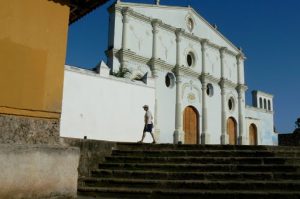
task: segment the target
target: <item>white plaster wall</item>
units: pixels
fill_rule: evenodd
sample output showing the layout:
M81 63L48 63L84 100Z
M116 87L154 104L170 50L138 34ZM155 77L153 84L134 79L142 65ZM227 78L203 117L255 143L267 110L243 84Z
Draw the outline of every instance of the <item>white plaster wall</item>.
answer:
M91 72L81 70L77 71L73 69L69 69L65 71L63 100L60 135L64 137L69 137L82 138L86 135L88 139L106 140L111 141L138 141L141 137L144 124L144 111L141 106L148 104L154 116L154 99L155 92L153 87L143 85L141 82L134 83L129 80L111 77L105 78ZM149 134L146 141L151 140Z
M246 125L247 135L247 139L249 136L249 127L251 123L253 123L257 126L258 132L258 143L262 145L277 145L278 141L277 135L274 131L274 127L273 112L248 106L246 108L246 121L247 127ZM246 143L249 143L249 139L248 142Z
M209 48L211 47L207 48L205 55L206 57L206 67L207 73L208 73L216 78L221 78L221 70L220 55L219 51L214 48Z
M141 21L132 17L128 17L129 19L127 38L127 48L141 56L148 58L152 58L152 37L153 39L152 32L152 28L151 24Z
M207 131L210 135L210 144L220 144L221 128L221 90L218 84L210 82L213 86L214 93L213 96L207 96L207 115L208 119L207 124L208 124Z
M225 78L233 82L233 83L237 83L237 77L238 73L237 68L237 64L236 57L228 54L225 54L224 61L225 69L224 74Z
M181 50L182 52L180 54L181 58L181 64L187 67L189 67L187 61L187 56L189 52L192 52L194 54L195 58L194 60L195 62L193 66L190 67L195 71L199 73L202 71L202 57L201 46L200 42L197 42L188 38L182 37L181 42Z
M158 108L158 127L160 130L160 135L159 142L162 143L173 143L173 135L175 128L175 114L176 92L176 86L174 83L173 87L166 87L165 82L165 78L166 74L171 71L158 71L157 86L156 88L157 90Z
M169 24L175 27L185 29L188 33L189 31L187 27L186 22L187 16L191 16L194 20L195 24L195 29L191 32L196 36L207 39L216 44L227 48L237 53L237 50L222 34L217 31L203 18L198 14L191 8L171 6L172 7L164 6L157 6L141 4L122 3L121 5L125 6L129 6L135 11L152 18L157 18L161 19L164 23Z
M206 38L205 35L209 37L211 42L218 45L226 47L232 51L237 52L226 39L219 34L203 19L195 13L192 9L188 8L158 6L127 3L120 3L119 5L126 7L130 7L135 11L147 16L154 18L157 18L168 24L175 27L182 28L188 31L186 24L187 16L191 16L195 21L195 29L191 32L195 35L201 38ZM139 55L149 59L152 57L152 27L150 23L138 19L131 16L129 16L128 24L127 45L129 49ZM159 26L157 45L157 54L158 58L163 60L170 65L176 65L176 34ZM200 43L186 37L182 35L181 42L180 55L181 65L187 66L186 56L191 50L195 56L195 65L193 66L193 70L200 73L202 70L202 60L201 47ZM221 78L220 54L218 50L209 46L206 53L207 72L217 78ZM225 78L237 84L237 65L236 57L225 52L224 59L224 72ZM115 23L116 29L114 38L116 39L114 47L116 49L121 49L122 31L122 15L118 12L116 12L116 19ZM114 59L114 72L118 69L120 64L119 61ZM242 82L244 82L244 72L243 61L241 64ZM198 24L202 27L200 28L196 25Z
M175 33L173 33L164 29L160 28L159 28L157 44L157 57L165 61L171 65L174 65L175 67L176 61L176 38ZM152 45L148 47L148 48L152 49Z

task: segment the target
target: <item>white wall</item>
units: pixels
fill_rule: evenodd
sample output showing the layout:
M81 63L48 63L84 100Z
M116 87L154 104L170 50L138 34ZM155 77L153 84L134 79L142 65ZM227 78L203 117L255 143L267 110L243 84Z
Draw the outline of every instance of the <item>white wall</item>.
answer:
M67 66L65 71L64 88L62 112L60 135L64 137L69 137L82 138L86 135L88 139L93 139L113 141L137 141L141 138L144 122L144 111L141 106L148 104L153 114L154 110L154 97L155 93L153 87L147 86L140 82L135 83L122 78L108 77L110 78L101 77L97 74L91 71L87 71L82 69L75 69Z
M158 110L158 127L160 130L160 135L159 142L164 143L173 143L173 135L175 128L175 113L176 91L176 85L175 85L171 87L166 87L165 84L165 77L168 72L169 71L159 71L158 74L157 84L157 88Z
M248 106L246 108L246 130L247 134L246 134L248 141L249 136L249 127L252 123L256 125L257 126L258 134L257 136L258 140L258 144L265 145L277 145L278 141L277 135L274 131L273 126L274 128L273 113L273 112Z
M190 32L187 27L186 22L188 16L191 16L193 19L195 24L192 33L196 36L207 39L216 44L222 46L226 47L232 51L237 52L237 49L228 41L226 41L224 36L216 30L203 18L198 14L191 8L184 7L168 6L158 6L148 5L142 4L144 5L122 3L123 7L129 6L135 11L152 18L156 18L160 19L165 23L175 27L184 29L188 32Z

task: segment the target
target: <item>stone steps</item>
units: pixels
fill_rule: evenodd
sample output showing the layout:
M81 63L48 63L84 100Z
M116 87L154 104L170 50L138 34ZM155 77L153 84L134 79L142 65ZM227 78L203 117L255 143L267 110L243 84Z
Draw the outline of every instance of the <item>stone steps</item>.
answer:
M191 157L187 156L179 157L150 157L128 156L120 156L114 155L116 156L106 157L106 162L109 163L162 163L160 162L169 163L183 163L181 162L187 163L216 164L261 164L265 165L272 164L278 164L282 165L286 164L293 165L300 165L300 158L294 158L286 157L288 158L278 157Z
M139 179L107 178L94 178L90 177L84 179L84 185L90 187L105 187L112 186L110 187L137 188L170 189L180 189L182 186L186 189L209 190L229 190L233 189L238 190L281 190L279 189L288 190L300 190L300 182L289 180L273 181L273 182L246 180L248 181L239 181L225 180L221 181L193 180L171 180L143 179Z
M97 169L99 170L92 171L92 177L101 178L127 178L132 179L134 176L134 179L156 179L183 180L187 179L192 180L224 180L228 179L235 180L270 180L274 181L287 180L300 180L300 173L291 172L287 173L288 172L178 172L170 171L172 172L166 171L149 171L141 170L143 171L125 170L114 170L106 169L108 170L101 169ZM85 179L80 179L83 180Z
M280 199L300 199L300 191L286 191L282 190L262 191L254 191L230 190L197 190L175 189L177 190L169 189L157 189L149 188L151 189L141 188L122 188L100 187L80 187L79 190L81 196L88 196L91 198L153 198L176 199L188 198L190 199L209 198L228 199Z
M129 170L140 170L163 171L175 171L180 172L189 171L208 172L217 171L236 172L240 172L244 171L251 172L257 172L261 171L268 172L268 171L275 172L297 172L300 170L297 167L288 165L261 165L259 166L251 164L246 165L246 164L242 165L230 164L178 164L156 163L158 164L152 163L104 163L99 165L99 169L103 169L122 170L124 169Z
M271 151L248 150L148 150L150 151L144 150L114 150L112 154L114 156L125 156L148 157L176 157L180 156L181 157L185 156L192 157L299 157L300 159L300 152L288 151L278 151L275 153Z
M118 143L118 147L114 149L123 150L138 150L155 151L160 150L158 151L167 150L224 150L229 150L233 151L238 150L247 150L270 151L272 152L277 151L289 151L294 152L299 150L299 147L293 146L285 147L287 146L267 146L259 145L255 146L245 145L201 145L185 144L179 145L181 144L154 144L156 145L145 143L142 144L138 143Z
M104 198L198 198L204 197L211 198L253 198L257 199L262 198L266 199L273 198L300 198L300 148L296 147L237 146L223 145L178 145L164 144L160 145L140 144L119 143L113 151L111 156L105 158L105 162L100 164L98 169L93 170L90 177L80 178L78 192L81 197Z

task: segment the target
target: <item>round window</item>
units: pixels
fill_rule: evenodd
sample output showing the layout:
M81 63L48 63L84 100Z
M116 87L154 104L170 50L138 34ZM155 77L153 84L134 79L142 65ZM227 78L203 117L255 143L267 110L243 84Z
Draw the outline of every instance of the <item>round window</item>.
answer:
M228 106L229 110L233 110L234 108L234 99L231 97L228 101Z
M209 83L208 85L207 83L207 88L206 92L208 96L212 97L214 93L213 86L213 85Z
M187 55L186 60L189 67L193 66L194 64L195 59L194 58L194 54L191 52L190 51Z
M165 83L166 87L171 88L175 85L175 78L173 74L171 73L167 73L167 75L165 77Z

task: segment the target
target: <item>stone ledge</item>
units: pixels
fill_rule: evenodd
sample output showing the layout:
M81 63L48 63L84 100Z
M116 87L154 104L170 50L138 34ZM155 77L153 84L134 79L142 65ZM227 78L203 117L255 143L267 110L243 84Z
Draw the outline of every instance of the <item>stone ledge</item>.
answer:
M59 119L51 119L39 118L20 116L0 114L0 144L14 144L12 143L19 144L59 144Z
M72 147L51 146L45 145L32 145L0 144L0 172L1 170L0 179L0 198L5 198L16 199L20 198L24 199L51 198L76 198L77 188L77 183L78 175L77 171L79 160L80 152L78 148Z
M104 141L98 140L80 139L76 138L68 138L62 137L61 140L62 143L68 146L77 147L81 148L80 149L80 162L78 170L79 176L79 177L83 177L90 176L90 172L98 168L99 163L104 162L106 156L110 156L113 148L117 147L117 143L115 142Z

